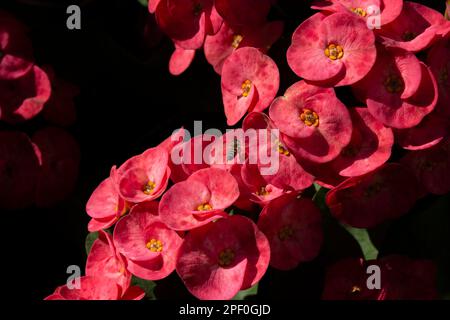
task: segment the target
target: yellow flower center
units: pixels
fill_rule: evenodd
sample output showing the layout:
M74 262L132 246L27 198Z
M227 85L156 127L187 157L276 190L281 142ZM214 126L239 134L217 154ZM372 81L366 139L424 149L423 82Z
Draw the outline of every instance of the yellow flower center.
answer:
M219 254L219 266L224 267L226 267L232 264L235 258L235 253L232 249L228 249L230 248L222 250Z
M285 226L281 228L278 233L278 238L282 241L288 240L289 239L294 235L294 231L292 227L290 226Z
M399 93L403 91L404 89L404 84L403 80L400 76L396 75L390 75L385 79L384 83L386 90L390 93Z
M149 195L153 192L156 186L156 184L152 181L148 181L147 184L144 185L142 190L144 194Z
M353 286L351 290L352 295L353 294L357 294L361 292L361 288L358 286Z
M324 52L327 57L332 60L335 60L343 58L344 54L344 52L343 48L339 45L333 44L329 44L327 48L326 48Z
M233 36L232 47L236 49L238 48L243 39L243 36L238 34L237 34Z
M308 126L312 126L317 127L319 124L319 117L317 113L313 111L308 109L304 109L302 113L301 113L299 117L301 121L302 121Z
M213 207L208 203L204 203L206 204L202 204L197 207L197 211L208 211L213 209Z
M290 156L290 152L280 143L278 145L278 151L279 153L284 155L286 156Z
M153 252L161 252L163 249L163 245L161 241L156 239L152 239L146 244L146 248Z
M352 8L351 11L356 14L362 17L366 17L367 16L367 12L363 9L359 7L355 8Z
M248 97L249 94L252 86L252 82L249 80L245 80L242 84L241 86L242 90L242 96L244 97Z
M266 196L270 194L270 191L267 190L265 186L261 187L260 188L256 193L256 195L261 196Z

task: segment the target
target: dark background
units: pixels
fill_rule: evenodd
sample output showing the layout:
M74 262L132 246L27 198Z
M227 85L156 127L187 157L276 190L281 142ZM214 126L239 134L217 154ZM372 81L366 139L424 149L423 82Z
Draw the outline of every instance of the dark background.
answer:
M202 120L205 128L225 129L226 122L221 101L220 78L207 63L202 52L198 52L193 64L182 76L174 77L169 74L167 66L173 48L170 40L164 37L151 39L143 33L146 25L154 26L147 10L136 0L88 0L82 1L40 0L22 0L10 1L0 0L0 7L14 14L30 28L37 65L51 64L59 76L79 86L82 93L76 99L78 120L69 130L79 142L82 155L80 175L75 193L63 203L52 209L31 208L27 210L1 213L3 217L1 239L3 244L2 259L3 274L23 296L25 292L31 300L41 300L67 279L66 268L70 265L79 265L83 270L86 257L84 244L89 218L83 209L92 191L107 176L112 165L120 164L128 158L158 144L180 126L191 128L194 120ZM398 221L381 226L371 233L382 254L401 253L418 258L431 258L439 263L440 291L449 294L450 211L448 197L427 197L420 202L416 210ZM338 258L361 255L358 246L334 220L329 218L325 220L326 239L321 254L314 262L302 264L298 269L290 272L268 271L260 285L259 296L268 298L315 299L320 298L325 267ZM281 92L298 79L287 67L285 52L290 43L290 36L299 23L313 13L306 5L307 1L281 0L270 14L271 19L281 18L287 22L284 36L274 45L269 54L276 60L281 72ZM160 299L191 298L174 274L167 279L158 282L156 294ZM66 9L69 4L79 4L81 9L82 30L67 30L66 25ZM15 128L31 133L46 124L40 116ZM444 1L419 1L444 12ZM349 106L354 103L344 88L337 93ZM4 124L0 124L0 128L12 129Z

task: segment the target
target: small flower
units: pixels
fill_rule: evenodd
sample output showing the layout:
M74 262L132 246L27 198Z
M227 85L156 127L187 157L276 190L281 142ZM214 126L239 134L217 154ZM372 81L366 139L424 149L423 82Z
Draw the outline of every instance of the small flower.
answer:
M33 66L32 48L31 43L27 35L27 30L25 26L5 11L0 10L0 80L9 79L15 79L23 76L30 71Z
M288 194L280 197L269 202L263 209L258 220L258 226L262 232L266 235L269 241L271 249L271 256L270 265L276 269L285 270L295 269L302 262L313 260L318 254L323 240L321 220L321 214L319 210L310 199L302 198L299 199L296 194Z
M352 124L349 112L345 106L337 98L333 89L319 87L300 81L289 87L284 95L275 99L270 108L269 113L270 117L274 123L281 131L283 140L289 150L291 150L296 157L310 161L320 163L328 162L336 158L344 147L350 142L352 131Z
M125 200L120 197L116 189L114 182L110 176L97 187L90 197L86 206L86 211L91 218L87 229L91 232L97 231L108 228L117 222L120 217L128 213L130 206Z
M181 231L188 230L201 226L209 222L226 216L223 210L229 207L236 201L239 196L239 188L236 180L231 174L224 170L213 168L207 168L195 172L186 180L175 184L164 194L160 202L159 209L159 213L162 221L168 225L172 229Z
M96 277L106 277L115 281L120 288L123 293L129 288L131 280L131 273L126 268L126 261L116 249L111 235L100 229L98 238L94 242L89 253L86 264L86 275Z
M143 153L128 160L117 169L114 166L111 171L111 176L121 198L132 203L138 203L146 201L150 201L158 198L166 189L171 172L169 166L169 156L167 150L161 147L155 147L147 150Z
M322 13L317 13L302 23L293 34L292 43L287 52L287 58L290 67L299 77L328 86L340 86L353 84L363 78L371 70L376 58L375 37L372 31L368 29L365 22L348 13L335 13L329 16Z
M411 128L419 124L425 116L433 111L436 105L438 97L438 90L436 81L433 75L427 66L418 60L413 54L399 51L388 51L380 46L377 61L374 67L364 79L353 86L355 95L362 101L367 104L368 109L372 116L387 126L399 129Z
M140 278L150 280L158 280L167 277L175 268L176 258L182 239L176 232L168 228L161 220L158 215L158 205L139 204L132 209L129 215L122 218L115 227L113 239L118 252L125 257L127 264L127 270Z
M270 258L270 249L268 241L264 235L250 219L242 216L235 215L225 219L221 219L190 231L179 251L176 268L177 272L190 292L199 299L214 300L224 300L233 298L240 290L245 290L256 284L262 277L266 271Z
M279 72L276 64L271 58L265 55L255 48L245 47L237 50L226 59L223 65L222 72L222 79L221 83L224 107L228 125L234 125L244 116L247 111L256 111L260 112L268 107L278 92L279 84Z
M425 49L437 39L437 35L441 33L450 26L450 22L446 21L441 13L423 5L405 0L402 11L398 18L393 21L389 24L382 27L378 32L382 40L383 45L387 47L399 48L411 52L418 52Z
M394 163L390 163L384 165L376 170L362 176L349 178L327 193L326 198L326 203L332 214L340 221L356 228L368 228L373 227L387 220L397 218L407 213L413 206L418 198L418 184L412 172L405 166Z
M338 157L328 164L330 167L341 176L348 177L359 176L372 171L384 164L391 157L391 151L394 141L393 130L385 126L371 115L367 108L352 108L350 111L353 127L352 138L349 144L343 149Z
M450 140L446 138L438 144L430 148L424 150L414 151L407 154L401 161L405 165L412 169L412 170L422 186L430 193L435 194L442 195L450 192Z
M18 78L6 80L0 78L0 119L10 123L16 123L31 119L41 112L45 104L48 100L51 94L51 84L45 72L35 65L27 71L28 72Z
M331 12L350 12L364 20L375 19L379 18L380 26L385 25L391 22L399 16L403 7L403 0L330 0L326 1L316 1L311 8ZM368 21L368 25L372 26L372 22ZM377 27L375 24L373 27Z
M221 75L223 64L226 59L235 51L240 48L247 47L253 47L258 49L265 54L275 41L281 36L283 29L283 21L273 21L271 22L266 22L257 25L231 26L224 22L216 35L210 35L206 37L204 48L206 60L214 67L214 70Z

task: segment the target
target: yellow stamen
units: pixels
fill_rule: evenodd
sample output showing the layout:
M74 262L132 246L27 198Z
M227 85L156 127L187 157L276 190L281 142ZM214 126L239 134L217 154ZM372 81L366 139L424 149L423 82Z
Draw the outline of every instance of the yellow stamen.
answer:
M366 17L367 16L367 12L363 9L359 7L357 8L352 8L351 11L356 14L362 17Z
M233 36L232 47L236 49L238 48L243 39L243 36L238 34L237 34Z
M280 143L278 145L278 151L279 153L284 155L286 156L290 156L290 152Z
M357 286L353 286L351 290L352 295L353 294L356 294L361 292L361 288Z
M145 184L142 190L144 194L149 195L153 192L156 186L156 184L152 181L148 181L146 185Z
M256 195L261 196L266 196L270 194L270 191L266 190L266 187L262 186L264 187L260 187L260 188L256 193Z
M326 48L324 52L327 57L332 60L335 60L343 58L344 54L344 52L343 48L339 45L333 44L329 44L327 48Z
M204 203L206 204L202 204L197 207L197 211L208 211L213 209L213 207L208 203Z
M300 115L300 119L308 126L312 126L317 127L319 124L319 117L317 113L308 109L304 109L302 113Z
M242 87L242 96L244 97L248 97L249 94L252 86L252 82L249 80L245 80L242 84L241 89Z
M219 255L219 266L226 267L232 264L235 258L235 254L233 250L231 249L225 249L221 251Z
M153 252L161 252L163 249L163 245L161 241L160 240L152 239L146 244L146 248Z

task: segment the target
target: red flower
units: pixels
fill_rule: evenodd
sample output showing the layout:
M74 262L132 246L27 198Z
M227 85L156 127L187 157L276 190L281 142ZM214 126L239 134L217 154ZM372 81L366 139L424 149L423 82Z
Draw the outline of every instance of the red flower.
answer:
M80 282L80 288L70 288L66 285L58 287L53 294L44 299L47 300L141 300L146 294L138 287L131 287L124 293L115 281L107 277L91 276L84 276L79 278Z
M428 47L447 26L448 23L444 18L442 14L426 6L414 2L404 1L403 9L399 17L389 24L382 27L379 33L383 41L381 42L387 47L400 48L412 52L418 52Z
M372 290L368 288L366 283L368 276L366 273L366 264L363 259L349 258L344 260L339 261L328 268L325 280L325 286L322 295L322 300L377 300L380 294L380 290ZM385 280L381 277L382 285Z
M322 299L329 300L428 300L437 298L437 293L435 281L436 277L436 269L432 262L427 260L413 260L406 257L396 255L392 255L373 261L364 261L360 259L351 258L337 262L328 269L325 281L325 287L322 295ZM369 276L366 272L368 265L374 265L379 267L381 272L380 277L381 289L369 289L367 285L367 280Z
M258 160L257 166L265 181L279 189L300 191L309 187L313 184L314 177L304 170L287 148L281 138L277 139L272 133L272 130L277 129L269 117L265 113L252 112L243 120L243 127L245 131L251 129L256 130L258 136L261 132L267 135L266 141L258 141L258 149L249 148L248 152L250 157ZM272 163L261 163L260 159L260 155L271 157L273 152L278 152L277 157L271 158L272 162L277 161L278 163L277 167ZM265 171L271 167L277 171L269 175Z
M102 229L106 229L112 226L120 217L128 212L130 204L120 197L117 191L113 180L109 177L102 182L93 192L86 206L86 211L91 218L87 229L91 232L98 231Z
M214 35L207 36L204 45L205 56L208 62L213 66L215 71L219 74L221 74L224 61L235 51L239 48L246 47L253 47L258 49L265 54L275 41L281 36L283 29L283 22L279 21L274 21L272 22L266 22L257 25L231 26L224 22L218 32Z
M372 31L368 29L365 22L347 13L337 13L327 16L321 13L317 13L302 23L293 34L292 43L287 52L287 58L290 67L298 76L310 81L318 82L324 85L337 86L350 85L363 78L371 70L376 58L375 37Z
M411 168L414 172L417 178L426 190L431 193L434 194L442 195L450 192L450 140L447 138L437 145L431 148L424 150L409 152L401 161L401 162Z
M262 111L268 107L278 92L279 84L279 72L276 64L271 58L265 55L255 48L245 47L237 50L225 60L222 70L222 79L221 83L224 107L228 125L234 125L244 116L247 111Z
M250 219L236 215L228 218L219 220L197 229L190 231L180 249L176 267L177 272L190 292L199 299L231 299L241 290L249 288L257 283L263 276L268 266L270 258L270 250L268 240Z
M37 182L36 197L36 205L40 207L50 207L66 199L74 190L78 178L80 157L80 152L78 143L71 135L62 129L54 127L50 127L37 131L32 137L33 142L37 148L37 153L41 167Z
M338 156L342 149L350 142L352 131L352 125L349 113L346 107L337 98L333 89L322 88L310 85L303 81L300 81L288 88L285 94L274 101L271 106L269 111L270 117L282 133L283 140L296 157L319 163L329 162Z
M425 116L433 111L437 102L438 96L438 91L436 81L428 67L417 59L413 54L400 51L387 51L380 46L377 61L372 69L366 77L354 86L354 92L359 99L366 103L371 114L377 119L388 126L400 129L409 128L415 126L420 123Z
M15 123L31 119L41 112L51 93L51 84L45 72L35 65L28 71L28 72L20 77L13 80L0 80L0 119L11 123Z
M316 1L312 7L314 9L335 12L351 12L365 20L372 18L376 18L377 15L379 15L381 26L391 22L399 16L402 10L403 4L403 0L331 0L326 0L324 1ZM380 9L379 13L374 9ZM372 28L372 25L369 20L369 24Z
M26 34L26 27L5 11L0 10L0 79L16 79L26 74L33 66L32 50L31 43Z
M21 209L31 205L35 201L36 184L39 171L39 162L30 139L24 133L13 131L2 131L0 134L0 208L5 209Z
M434 300L438 298L436 283L436 267L432 261L428 260L415 260L399 255L390 255L379 260L379 264L382 272L382 291L377 299L382 300Z
M346 177L350 177L359 176L372 171L384 164L391 157L391 150L394 142L394 138L392 130L386 127L372 116L369 112L367 108L352 108L350 111L353 125L352 138L349 144L341 151L340 155L329 164L332 169L340 175Z
M414 205L418 197L418 187L414 174L404 166L397 164L391 163L385 165L374 171L365 175L357 177L349 178L327 193L326 198L326 202L333 215L340 221L357 228L368 228L373 227L387 220L397 218L407 213Z
M188 230L201 226L209 222L226 216L223 210L229 207L236 201L239 196L239 189L236 179L228 172L220 169L212 168L208 168L197 171L186 180L178 183L171 187L163 196L160 202L159 209L159 213L162 221L168 225L172 229L181 231Z
M271 5L271 0L215 0L215 5L218 12L228 24L232 25L241 26L247 26L256 25L264 22L269 12Z
M271 184L263 177L257 164L251 164L247 163L241 167L241 174L242 180L245 184L249 192L249 200L264 206L270 201L283 195L286 191Z
M161 0L156 8L156 17L158 25L175 43L178 46L185 49L197 49L202 46L207 34L215 34L219 29L223 20L216 11L213 5L213 0Z
M148 3L148 8L150 13L155 13L156 10L158 6L161 1L162 0L149 0Z
M396 141L402 148L409 150L420 150L429 148L437 144L450 133L450 119L449 119L438 114L437 109L424 118L417 126L407 129L394 129Z
M323 238L321 220L321 214L319 210L310 199L300 198L295 194L287 194L271 201L263 208L258 221L258 226L263 233L267 236L270 244L271 254L270 265L275 268L282 270L288 270L293 269L303 262L313 260L319 253Z
M105 277L114 280L124 293L129 288L131 280L131 273L126 268L126 263L124 259L116 249L113 242L112 236L108 233L100 230L98 235L98 239L95 240L88 255L86 265L86 275L96 277Z
M131 211L130 214L121 219L117 224L114 230L114 242L117 249L125 258L127 262L127 270L133 274L143 279L152 280L158 280L167 277L175 268L177 252L182 242L182 238L177 233L166 226L157 215L158 213L158 203L153 202L136 205Z
M111 176L120 196L127 201L133 203L138 203L146 201L150 201L158 198L166 189L171 172L169 166L169 155L166 149L161 147L147 149L144 153L133 157L128 160L117 169L114 165L111 171Z
M171 56L169 63L169 71L171 74L176 76L182 74L191 64L194 59L195 55L195 49L184 49L175 44L175 49Z

